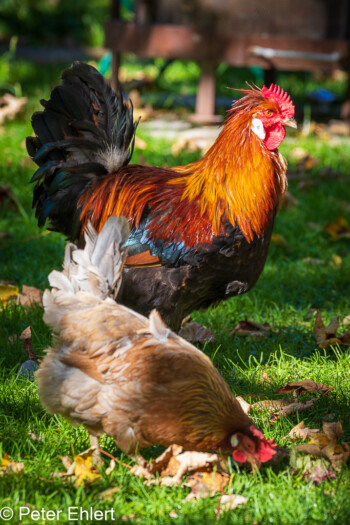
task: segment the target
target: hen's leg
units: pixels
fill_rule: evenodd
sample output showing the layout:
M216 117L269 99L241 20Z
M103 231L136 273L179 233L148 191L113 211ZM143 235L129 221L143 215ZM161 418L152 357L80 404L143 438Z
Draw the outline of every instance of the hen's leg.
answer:
M101 460L101 458L99 450L99 439L98 437L91 434L89 434L90 440L90 444L93 449L94 447L94 450L92 454L92 459L94 464L98 464Z

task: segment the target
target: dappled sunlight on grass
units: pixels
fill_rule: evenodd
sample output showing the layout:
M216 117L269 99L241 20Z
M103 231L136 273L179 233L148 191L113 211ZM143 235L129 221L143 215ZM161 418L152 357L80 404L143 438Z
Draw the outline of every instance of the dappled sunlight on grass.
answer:
M256 410L252 416L257 425L280 445L290 448L291 443L286 436L294 425L302 419L312 428L321 428L323 419L330 415L343 423L345 441L350 441L350 351L347 347L318 349L313 333L315 309L320 310L326 323L338 315L341 321L350 313L350 241L346 238L333 241L323 227L340 216L350 220L350 185L346 179L350 172L350 141L346 137L332 142L318 136L303 137L296 135L285 141L281 150L288 157L293 174L297 169L293 148L302 147L320 162L302 176L313 183L303 189L295 178L290 181L289 189L298 202L296 207L281 208L273 231L286 241L272 243L264 272L253 290L202 312L194 312L193 319L213 329L217 343L202 346L236 394L253 403L258 399L277 399L276 390L288 381L310 379L334 387L333 391L319 399L308 411L271 422L265 412ZM59 416L49 416L40 405L36 384L25 380L15 381L19 365L28 358L20 341L9 342L8 337L18 334L31 325L33 351L40 356L51 343L51 333L42 320L42 307L28 308L9 305L0 311L0 346L1 350L0 413L2 449L17 461L24 461L25 469L20 476L0 477L0 498L10 498L19 505L30 503L39 508L50 503L51 508L64 508L70 505L94 506L101 509L115 507L119 522L123 515L135 514L142 523L174 523L169 514L174 509L178 515L177 523L216 523L215 510L218 498L191 503L182 501L188 492L182 488L145 487L141 480L133 477L119 464L110 477L105 476L93 487L77 489L50 473L62 471L61 456L80 452L89 447L88 434L82 427L74 428ZM0 239L0 280L11 280L17 285L27 284L43 289L48 286L47 275L52 269L61 267L65 241L63 236L38 228L31 208L32 188L28 183L35 169L34 164L27 160L24 139L31 131L29 119L32 111L39 108L38 98L48 96L50 87L58 78L58 67L38 78L38 71L22 64L17 66L17 74L22 76L24 94L29 97L28 106L15 121L5 124L0 135L0 183L10 185L23 210L5 207L0 210L0 231L9 235ZM221 519L219 523L273 523L278 524L321 523L346 524L350 510L349 489L350 476L349 468L344 468L337 481L311 486L299 476L292 476L286 463L274 467L264 466L256 476L248 472L233 472L232 491L248 498L248 504ZM159 166L185 164L197 158L197 154L184 151L173 158L169 142L148 137L140 123L140 134L147 144L146 150L136 150L133 161L137 163L141 155L146 163ZM237 323L245 319L271 324L270 333L256 339L231 334ZM178 78L175 92L188 77L191 91L198 71L192 66L188 73L175 61L162 81L170 84L172 74ZM117 448L112 439L105 436L101 441L102 447L125 462L130 462ZM100 501L97 494L112 486L120 486L113 502ZM321 177L322 168L329 167L343 176ZM160 446L144 451L147 458L159 455ZM31 439L29 430L41 439ZM341 325L341 334L350 326Z

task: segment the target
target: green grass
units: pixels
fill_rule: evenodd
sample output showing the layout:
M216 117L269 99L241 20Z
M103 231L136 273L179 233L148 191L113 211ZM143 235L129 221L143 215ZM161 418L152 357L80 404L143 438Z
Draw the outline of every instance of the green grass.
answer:
M331 241L323 227L340 215L349 220L350 184L342 179L319 177L322 167L329 166L347 177L350 171L350 141L346 138L330 142L314 136L306 137L295 135L286 139L281 149L295 169L291 151L301 145L321 162L306 175L315 184L305 191L298 190L297 182L290 182L290 190L298 200L298 207L280 210L274 232L286 238L286 246L272 244L265 269L255 288L248 295L232 299L206 311L193 314L196 320L211 327L218 342L204 347L235 393L255 402L257 393L266 398L277 398L275 390L289 380L311 379L334 387L334 392L320 399L309 411L271 423L262 411L252 414L256 423L281 446L291 447L291 442L285 437L293 426L302 419L311 427L321 427L324 417L342 421L344 429L344 440L350 442L350 354L348 349L317 349L313 335L313 319L310 308L318 308L327 322L337 315L342 319L350 313L350 257L349 240ZM28 324L32 328L34 352L42 355L51 342L51 333L43 323L41 309L10 306L0 310L0 430L2 451L8 453L13 460L26 463L22 474L0 477L0 507L14 507L17 517L12 523L19 523L19 507L28 505L31 509L62 510L60 518L52 523L67 523L68 506L106 510L113 508L118 524L122 516L135 515L133 522L159 524L175 523L188 524L208 523L257 524L348 524L350 511L350 469L345 467L335 481L323 483L319 486L310 485L298 475L292 475L286 463L274 467L264 466L257 475L235 471L230 491L248 497L248 503L216 521L215 510L219 497L196 502L183 502L189 489L149 487L130 475L127 468L119 465L109 477L105 476L93 486L78 489L50 473L64 471L59 456L80 452L89 447L87 432L82 427L74 428L59 416L49 416L40 405L36 384L25 380L16 381L17 369L27 357L20 343L9 344L8 337L20 333ZM47 95L58 74L58 68L45 71L23 62L10 66L9 81L19 81L24 94L29 96L28 107L18 119L4 125L0 138L0 184L10 184L21 206L21 211L4 206L0 211L0 232L9 232L9 237L0 240L0 280L46 288L48 272L62 264L64 240L60 235L39 230L31 209L31 188L28 183L34 168L27 158L23 140L31 131L29 120L31 112L38 108L38 99ZM174 165L193 160L196 155L183 152L177 159L171 156L169 143L148 138L140 125L140 133L149 146L141 153L149 164ZM230 334L238 321L246 318L270 323L274 329L266 338L255 341ZM101 439L102 448L129 463L109 437ZM101 501L97 495L108 487L120 487L112 501ZM160 449L156 447L145 451L146 457L156 457ZM315 265L303 262L306 257L320 259L323 264ZM335 253L342 258L341 267L336 266L332 258ZM262 370L271 377L271 383L262 380ZM33 432L39 439L33 441L28 432ZM25 517L20 523L34 523ZM178 518L168 516L173 509ZM141 152L135 151L135 162ZM181 79L187 76L182 68ZM41 517L36 523L46 523ZM347 328L341 325L341 333Z

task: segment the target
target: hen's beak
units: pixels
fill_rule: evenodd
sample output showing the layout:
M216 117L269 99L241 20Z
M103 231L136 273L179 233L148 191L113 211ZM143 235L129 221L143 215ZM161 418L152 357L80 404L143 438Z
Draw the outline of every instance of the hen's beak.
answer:
M297 128L297 124L294 118L287 118L283 121L283 125L286 126L293 128Z

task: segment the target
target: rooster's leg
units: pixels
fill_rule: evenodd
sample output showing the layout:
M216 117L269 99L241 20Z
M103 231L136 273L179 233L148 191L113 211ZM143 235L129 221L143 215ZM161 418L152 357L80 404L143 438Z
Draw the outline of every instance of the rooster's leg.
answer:
M90 444L92 448L94 448L92 455L93 464L98 464L101 460L101 458L99 450L99 439L98 437L91 434L89 434L90 440Z

